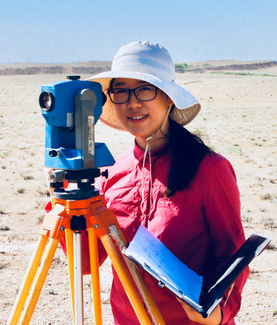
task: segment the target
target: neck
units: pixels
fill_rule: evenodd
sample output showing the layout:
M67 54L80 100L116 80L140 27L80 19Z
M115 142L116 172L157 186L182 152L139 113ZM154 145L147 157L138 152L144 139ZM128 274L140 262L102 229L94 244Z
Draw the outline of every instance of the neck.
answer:
M154 150L159 147L163 144L168 141L169 127L169 123L167 122L163 129L163 131L162 133L160 129L153 137L152 140L146 140L149 138L136 137L136 141L139 147L140 147L143 149L145 149L148 141L151 141L151 150ZM150 135L149 137L151 137Z
M163 138L165 139L158 139L160 140L153 139L151 142L151 149L154 150L160 146L167 141L167 138ZM139 147L145 150L145 149L147 145L147 141L144 139L140 138L136 138L136 141Z

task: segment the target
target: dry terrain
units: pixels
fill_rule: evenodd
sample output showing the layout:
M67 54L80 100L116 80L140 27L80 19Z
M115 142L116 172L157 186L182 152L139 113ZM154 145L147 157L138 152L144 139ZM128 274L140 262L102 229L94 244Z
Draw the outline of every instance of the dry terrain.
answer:
M251 263L251 273L244 290L242 306L237 318L237 324L258 325L265 324L270 325L277 324L277 161L277 66L255 70L206 71L202 73L191 72L177 75L179 84L183 85L202 102L202 112L187 128L201 134L206 142L216 151L228 158L234 166L241 194L241 207L243 223L246 235L257 233L270 237L272 241L268 249ZM41 221L44 215L44 207L49 198L43 171L44 139L44 120L41 115L38 100L41 86L51 81L66 80L66 74L40 74L18 75L0 75L0 178L1 182L0 197L0 324L6 324L8 318L37 240ZM58 248L30 324L73 324L72 318L67 261L60 248ZM106 143L114 156L118 155L132 145L133 139L130 135L110 129L99 122L96 129L97 140ZM109 303L109 291L111 279L110 265L108 260L101 268L101 286L103 306L104 324L111 325L112 321ZM93 324L93 318L90 277L84 276L85 324ZM83 79L90 76L82 74ZM2 69L23 67L8 67Z

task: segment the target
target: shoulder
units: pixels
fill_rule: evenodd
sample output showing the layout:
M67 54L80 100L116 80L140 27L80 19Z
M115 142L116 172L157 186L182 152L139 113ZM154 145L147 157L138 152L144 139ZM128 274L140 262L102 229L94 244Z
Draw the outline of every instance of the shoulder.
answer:
M132 147L130 148L123 153L118 156L115 158L116 164L121 162L122 161L127 158L131 158L134 157L134 147Z
M113 188L118 186L122 186L132 181L132 176L136 169L138 162L134 155L134 149L130 148L122 154L115 158L115 164L107 168L108 172L108 179L101 179L101 192L105 193L108 189Z
M134 148L130 148L122 154L116 157L114 165L108 168L110 176L111 176L119 172L123 172L127 170L132 169L133 166L136 161L134 154Z
M221 155L214 152L212 152L206 156L200 165L198 174L196 175L195 185L198 186L202 193L207 196L213 195L213 193L217 193L222 192L238 194L238 188L236 175L234 170L230 162L226 158Z
M226 158L219 154L212 151L210 151L205 157L202 161L197 172L196 176L193 181L192 185L202 191L210 191L211 188L220 187L237 187L237 181L235 172L230 162Z
M231 164L226 158L219 154L213 151L210 151L205 157L201 163L200 165L199 172L203 173L207 177L212 173L217 173L225 171L227 171L231 172L235 177L235 173L233 168Z

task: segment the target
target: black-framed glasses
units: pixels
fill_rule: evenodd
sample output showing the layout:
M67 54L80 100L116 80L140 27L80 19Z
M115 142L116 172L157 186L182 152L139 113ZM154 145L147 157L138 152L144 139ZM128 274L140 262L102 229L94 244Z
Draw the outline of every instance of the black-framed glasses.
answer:
M117 88L108 90L108 94L111 100L114 104L123 104L129 101L131 93L132 92L134 92L136 98L141 101L150 101L156 98L158 88L152 85L142 85L144 86L140 86L133 89Z

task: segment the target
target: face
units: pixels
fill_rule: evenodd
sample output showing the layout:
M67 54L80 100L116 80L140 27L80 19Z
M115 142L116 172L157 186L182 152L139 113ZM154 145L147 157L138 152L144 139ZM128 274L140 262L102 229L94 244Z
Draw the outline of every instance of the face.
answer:
M144 148L146 145L146 138L156 133L160 129L164 122L169 108L173 103L169 97L165 93L158 89L156 98L150 101L141 101L135 97L134 92L131 92L129 101L123 104L114 104L116 114L119 120L126 130L128 130L131 134L135 136L139 145ZM149 85L149 83L140 80L124 78L116 78L112 87L113 89L118 88L133 89L140 86ZM168 131L168 119L162 131L164 134L159 132L155 135L153 144L156 147L161 144L161 140Z

